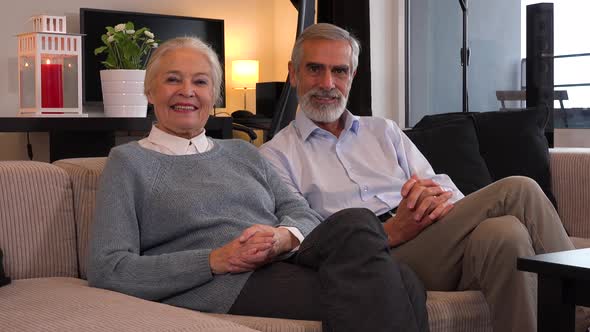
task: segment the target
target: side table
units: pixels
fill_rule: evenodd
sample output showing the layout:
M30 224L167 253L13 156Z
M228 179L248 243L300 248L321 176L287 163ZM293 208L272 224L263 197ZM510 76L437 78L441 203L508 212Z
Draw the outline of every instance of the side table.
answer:
M539 332L560 331L575 331L575 305L590 306L590 248L582 249L558 252L517 259L517 266L518 270L536 273L538 277L538 312L537 319Z

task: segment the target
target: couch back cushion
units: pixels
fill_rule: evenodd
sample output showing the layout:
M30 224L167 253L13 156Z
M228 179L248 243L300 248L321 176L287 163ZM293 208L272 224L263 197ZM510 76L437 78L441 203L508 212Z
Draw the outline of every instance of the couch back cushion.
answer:
M514 175L521 175L530 177L538 183L552 203L557 207L557 204L551 189L551 178L549 162L548 144L544 132L545 127L548 121L548 112L533 110L520 111L469 113L449 113L426 116L418 122L414 128L428 128L440 125L452 120L463 118L469 118L473 119L478 140L480 153L486 164L493 181Z
M479 189L492 183L492 179L485 162L480 153L478 140L473 120L468 117L462 117L433 125L404 131L430 163L436 173L447 174L463 194L467 195Z
M4 266L6 275L14 279L60 276L69 277L78 277L76 241L72 188L68 174L58 167L45 163L29 161L0 161L0 247L4 252Z
M60 167L68 173L71 179L74 197L73 202L76 219L76 224L78 243L78 262L80 269L80 277L86 280L88 243L89 237L89 231L94 218L96 195L99 177L106 163L106 157L98 157L96 158L81 158L65 159L54 162L55 165Z

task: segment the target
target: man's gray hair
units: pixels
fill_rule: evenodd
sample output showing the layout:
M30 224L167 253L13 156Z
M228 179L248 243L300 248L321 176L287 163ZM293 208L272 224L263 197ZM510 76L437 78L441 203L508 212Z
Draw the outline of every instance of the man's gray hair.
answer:
M213 88L213 100L218 102L221 96L222 72L221 66L217 55L211 47L196 37L176 37L161 44L151 56L146 67L146 73L144 83L144 92L146 96L153 87L155 78L161 57L168 52L181 48L191 48L206 56L211 67L211 77Z
M351 59L352 72L356 71L358 64L358 58L360 51L360 44L358 40L347 31L335 25L326 23L317 23L306 28L297 39L292 52L291 59L293 65L296 71L298 71L303 53L303 43L307 40L317 39L334 40L342 40L347 41L350 45L352 50Z

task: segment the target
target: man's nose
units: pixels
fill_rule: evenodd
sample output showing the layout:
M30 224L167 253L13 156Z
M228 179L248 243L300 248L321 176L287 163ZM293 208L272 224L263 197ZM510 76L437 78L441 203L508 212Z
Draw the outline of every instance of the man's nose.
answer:
M325 89L330 89L334 88L334 81L332 75L333 74L329 71L324 71L320 77L319 86Z

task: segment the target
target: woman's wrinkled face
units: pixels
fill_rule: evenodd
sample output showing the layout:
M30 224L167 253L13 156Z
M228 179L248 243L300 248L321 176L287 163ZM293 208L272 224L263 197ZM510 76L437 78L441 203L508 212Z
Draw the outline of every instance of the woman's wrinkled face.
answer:
M201 133L207 121L214 104L212 74L211 67L205 55L192 48L185 47L172 50L162 55L158 62L154 79L147 94L148 101L154 106L155 114L158 120L156 126L167 133L189 139Z

